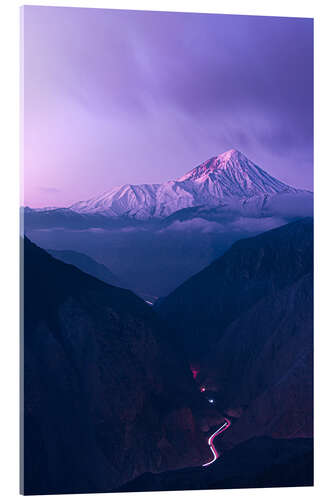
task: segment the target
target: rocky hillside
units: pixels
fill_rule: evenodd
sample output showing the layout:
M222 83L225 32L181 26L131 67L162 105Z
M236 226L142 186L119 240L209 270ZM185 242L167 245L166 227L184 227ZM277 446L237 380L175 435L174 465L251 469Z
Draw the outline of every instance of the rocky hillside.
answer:
M234 418L232 426L223 439L226 447L259 436L269 436L275 438L307 438L313 435L313 219L305 219L248 239L242 240L233 245L224 255L185 283L163 301L157 303L157 309L162 318L169 323L175 337L184 348L190 361L197 370L196 380L212 397L221 411Z
M212 388L218 395L220 403L225 409L227 413L238 417L225 437L225 441L235 443L257 436L269 436L277 438L313 437L313 274L307 274L291 285L262 299L226 329L222 339L207 355L201 366L199 382L208 388Z
M307 218L261 234L255 237L241 240L232 245L229 250L202 271L192 277L159 303L158 313L172 327L175 337L181 341L191 361L199 359L215 344L221 341L228 326L263 298L292 284L302 277L313 271L313 219Z

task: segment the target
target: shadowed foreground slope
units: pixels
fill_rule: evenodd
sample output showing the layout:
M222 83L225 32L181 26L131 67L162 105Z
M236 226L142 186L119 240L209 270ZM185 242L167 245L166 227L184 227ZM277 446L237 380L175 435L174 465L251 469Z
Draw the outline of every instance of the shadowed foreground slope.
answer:
M24 489L24 494L90 492L109 491L147 471L158 471L198 464L210 456L204 436L197 429L191 407L197 404L196 393L191 376L177 353L173 352L165 341L163 329L150 308L132 292L111 286L83 273L73 266L62 263L26 239L24 245Z
M230 450L224 451L222 457L208 468L192 468L155 474L147 473L121 487L119 491L146 491L214 489L255 488L313 486L313 439L277 440L262 437L247 441ZM223 449L223 438L220 445Z

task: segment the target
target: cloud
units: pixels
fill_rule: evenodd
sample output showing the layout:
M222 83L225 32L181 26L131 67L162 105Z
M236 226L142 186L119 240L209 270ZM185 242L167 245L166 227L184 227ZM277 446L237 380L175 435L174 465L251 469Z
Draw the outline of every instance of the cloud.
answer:
M171 224L165 228L158 231L160 233L170 231L184 231L193 232L191 231L197 232L197 231L206 233L211 232L223 232L225 229L225 225L213 221L209 221L205 219L201 218L192 218L194 219L183 221L176 221Z
M185 221L176 221L166 228L157 232L161 233L170 231L192 233L228 233L233 233L237 232L248 233L263 232L285 224L289 221L282 216L262 217L235 217L231 215L228 219L227 215L222 222L209 221L205 219L197 218Z
M50 187L39 187L39 191L43 193L51 193L49 194L56 193L60 193L60 190L56 188Z

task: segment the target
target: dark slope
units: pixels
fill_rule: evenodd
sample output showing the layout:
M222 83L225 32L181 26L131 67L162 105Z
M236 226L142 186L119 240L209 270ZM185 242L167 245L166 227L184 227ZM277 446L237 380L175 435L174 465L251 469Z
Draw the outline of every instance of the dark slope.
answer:
M221 405L231 413L240 417L227 434L226 440L233 443L242 441L254 436L264 435L279 438L313 437L313 278L310 274L301 278L295 283L272 295L265 297L226 329L223 338L206 357L199 376L201 383L217 392Z
M24 244L24 469L24 492L28 494L108 491L147 471L156 471L198 464L209 457L206 440L197 429L192 410L197 405L196 394L191 377L180 357L168 347L163 329L150 308L131 292L110 286L82 272L75 267L61 262L25 239Z
M104 265L99 263L90 257L85 254L76 251L68 250L59 250L47 249L47 252L51 254L54 257L68 264L72 264L84 272L91 275L104 282L111 285L126 288L126 287L117 276L113 273Z
M121 279L116 275L106 266L100 263L83 253L71 250L62 250L46 249L52 256L68 264L72 264L82 271L108 284L122 288L129 288L125 281ZM156 297L141 292L140 290L132 289L133 292L151 305L156 301Z
M313 219L307 218L264 233L258 236L238 241L223 255L202 271L188 280L162 301L157 309L159 314L172 328L176 337L184 346L191 360L197 360L223 337L226 328L261 299L292 284L305 275L312 272L313 262Z
M193 468L156 474L146 474L122 486L120 490L124 492L139 491L185 490L210 489L280 487L313 486L313 439L276 440L268 438L256 438L241 444L230 450L224 451L222 457L208 468ZM221 442L223 447L223 438Z

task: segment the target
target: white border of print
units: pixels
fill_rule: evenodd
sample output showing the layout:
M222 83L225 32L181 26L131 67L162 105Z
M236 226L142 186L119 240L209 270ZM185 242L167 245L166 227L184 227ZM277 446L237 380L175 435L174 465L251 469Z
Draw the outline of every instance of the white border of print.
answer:
M150 493L135 493L135 499L156 498L179 498L195 500L207 495L211 498L241 498L261 500L268 497L280 500L282 494L285 499L329 498L333 496L333 475L331 471L333 441L332 420L333 413L332 390L333 343L332 322L332 240L333 166L332 116L333 73L331 51L333 46L332 29L333 8L328 1L284 0L277 2L238 0L227 1L211 0L122 0L86 0L40 1L36 0L25 4L51 6L94 7L146 10L161 10L234 14L315 17L315 255L315 488L243 490L229 490ZM1 117L1 198L1 242L0 246L1 282L0 302L1 306L0 393L1 406L0 445L1 497L8 499L19 497L19 483L19 363L18 359L19 347L19 247L18 243L19 225L18 207L19 201L19 8L23 3L17 0L1 0L1 17L0 42L2 75L0 79ZM67 495L66 499L92 498L87 495ZM113 494L112 499L125 498L122 494ZM98 498L112 498L102 494Z

